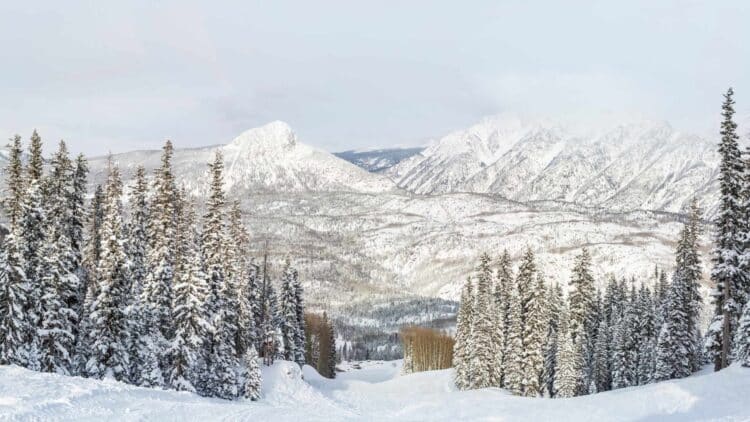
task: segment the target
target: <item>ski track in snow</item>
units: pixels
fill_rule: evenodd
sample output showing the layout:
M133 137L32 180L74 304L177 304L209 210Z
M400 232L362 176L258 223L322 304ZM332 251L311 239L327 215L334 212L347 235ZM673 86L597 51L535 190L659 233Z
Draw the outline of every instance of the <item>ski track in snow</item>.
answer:
M353 420L374 421L403 420L455 421L460 420L499 421L691 421L717 420L750 421L750 408L746 396L750 390L750 369L734 366L715 374L707 370L688 378L570 399L535 399L512 396L499 388L457 392L452 382L452 370L434 371L400 376L400 362L363 362L361 370L350 366L334 380L325 379L308 366L301 369L293 363L281 362L263 368L263 399L257 403L245 400L229 401L199 397L189 393L140 388L109 380L102 381L34 372L11 366L0 366L0 421L97 421L101 420L154 421L218 420L223 421L349 421Z

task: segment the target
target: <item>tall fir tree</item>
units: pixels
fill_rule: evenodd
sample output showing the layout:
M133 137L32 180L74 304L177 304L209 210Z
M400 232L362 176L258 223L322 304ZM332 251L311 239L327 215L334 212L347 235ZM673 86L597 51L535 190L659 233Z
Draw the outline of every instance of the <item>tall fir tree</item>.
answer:
M545 286L543 276L538 271L524 303L526 313L523 342L524 347L523 360L523 370L524 375L523 392L525 396L535 397L543 395L544 348L548 328L547 305L545 298Z
M595 290L593 276L591 272L591 257L587 248L583 248L581 252L576 258L570 282L571 289L569 297L570 321L570 333L574 343L581 342L581 346L585 353L584 358L584 386L590 385L591 377L594 345L597 326L595 300Z
M2 241L2 248L0 248L0 364L13 364L27 367L29 358L28 337L32 329L32 322L26 310L28 306L28 300L29 284L24 272L23 256L18 245L19 241L18 228L7 235Z
M169 353L170 365L167 384L176 390L195 391L205 377L205 367L204 346L209 339L209 333L214 330L206 316L205 307L208 296L208 289L200 251L199 238L196 228L193 206L188 204L178 220L178 244L184 247L179 259L177 271L178 277L175 281L172 309L175 331L175 335L171 342Z
M714 363L714 370L721 370L730 364L730 353L732 346L732 334L736 327L743 301L741 297L748 280L745 268L740 264L740 258L744 253L744 245L743 232L747 224L742 219L741 179L744 169L738 144L737 125L734 121L734 91L730 87L724 97L722 107L721 140L719 146L719 152L721 159L719 170L720 198L715 225L715 245L713 251L711 278L716 286L712 294L714 306L714 316L708 330L706 343L707 353Z
M453 355L453 366L455 369L455 378L454 382L459 389L467 389L471 386L470 361L471 333L473 325L473 304L474 298L471 278L467 278L464 284L461 295L457 319L457 324Z
M5 195L2 202L10 225L10 232L17 225L21 217L22 211L23 198L25 193L25 181L23 172L21 136L16 134L10 141L8 147L8 163L5 169L6 184Z
M154 332L159 334L155 341L161 345L165 345L172 335L171 317L172 285L175 274L176 226L178 193L175 184L171 161L173 153L173 147L171 142L167 141L164 146L161 158L161 165L155 173L154 182L154 194L150 207L148 231L149 246L147 257L147 272L144 282L143 293L145 297L146 314L152 318L148 323L156 326ZM161 351L165 348L158 346Z
M470 387L475 389L488 387L499 384L496 368L494 366L493 324L492 289L492 271L490 265L490 256L485 253L480 256L480 262L476 272L477 285L473 316L473 328L471 332L471 351L469 355L471 371Z
M128 375L127 332L127 324L125 310L125 302L128 273L128 262L125 247L125 236L122 225L122 184L118 168L112 162L110 158L106 195L103 206L104 214L101 230L101 254L94 282L97 286L97 294L91 305L89 340L91 351L85 370L89 376L96 378L112 377L118 380L127 380Z
M214 331L207 344L207 369L208 379L206 383L209 395L229 399L237 397L239 390L235 370L239 362L236 352L237 320L237 308L231 305L237 298L235 286L227 278L225 272L226 231L225 214L225 198L223 190L223 157L218 151L213 162L209 164L210 184L210 191L205 210L202 238L203 255L205 262L209 292L208 309Z

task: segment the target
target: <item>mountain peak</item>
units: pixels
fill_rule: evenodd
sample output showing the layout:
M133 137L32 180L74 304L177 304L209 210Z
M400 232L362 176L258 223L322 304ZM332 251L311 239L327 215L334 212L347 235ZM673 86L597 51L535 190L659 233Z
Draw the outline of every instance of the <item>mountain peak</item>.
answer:
M230 145L241 147L286 148L290 148L294 147L297 141L296 134L288 124L282 121L276 120L259 127L250 129L242 133L233 140Z

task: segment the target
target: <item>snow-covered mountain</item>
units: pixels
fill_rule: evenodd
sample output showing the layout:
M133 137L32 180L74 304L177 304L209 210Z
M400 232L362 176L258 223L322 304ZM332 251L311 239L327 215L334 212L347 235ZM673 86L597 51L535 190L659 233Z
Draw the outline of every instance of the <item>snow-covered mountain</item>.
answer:
M333 154L338 157L348 161L370 172L382 172L387 170L404 160L423 151L425 147L414 147L412 148L396 148L380 149L358 150L351 150L335 153Z
M674 130L668 123L629 118L626 122L586 124L539 119L524 119L511 114L486 119L467 129L454 132L436 141L424 151L386 171L400 187L419 194L462 192L496 194L512 200L524 202L544 200L570 202L589 207L604 207L611 210L655 210L678 212L684 209L695 194L702 198L702 205L711 215L716 202L718 157L715 151L715 142Z
M205 182L206 166L218 151L223 154L225 165L224 179L226 189L239 195L264 192L286 193L293 192L360 192L365 193L386 192L394 189L393 183L386 177L368 172L327 152L299 143L295 134L285 122L275 121L264 126L246 131L225 145L193 149L175 149L173 164L175 172L180 176L180 183L197 196L201 196L207 189ZM122 166L125 179L130 176L138 165L144 165L148 171L160 166L160 151L137 151L116 155L112 158ZM107 157L97 157L90 160L93 181L102 182L107 168Z

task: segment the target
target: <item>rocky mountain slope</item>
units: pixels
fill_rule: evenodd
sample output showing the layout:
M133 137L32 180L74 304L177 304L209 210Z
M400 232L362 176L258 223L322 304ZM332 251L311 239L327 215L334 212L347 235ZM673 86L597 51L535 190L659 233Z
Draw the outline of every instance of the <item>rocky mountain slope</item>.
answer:
M614 123L599 123L588 125L539 119L524 119L510 114L487 119L467 129L454 132L440 139L422 152L398 164L386 172L401 187L417 194L431 194L451 192L466 192L494 194L520 202L550 200L620 211L644 209L677 212L684 209L694 195L698 194L706 211L712 215L716 202L718 158L713 141L677 131L666 123L637 119Z

